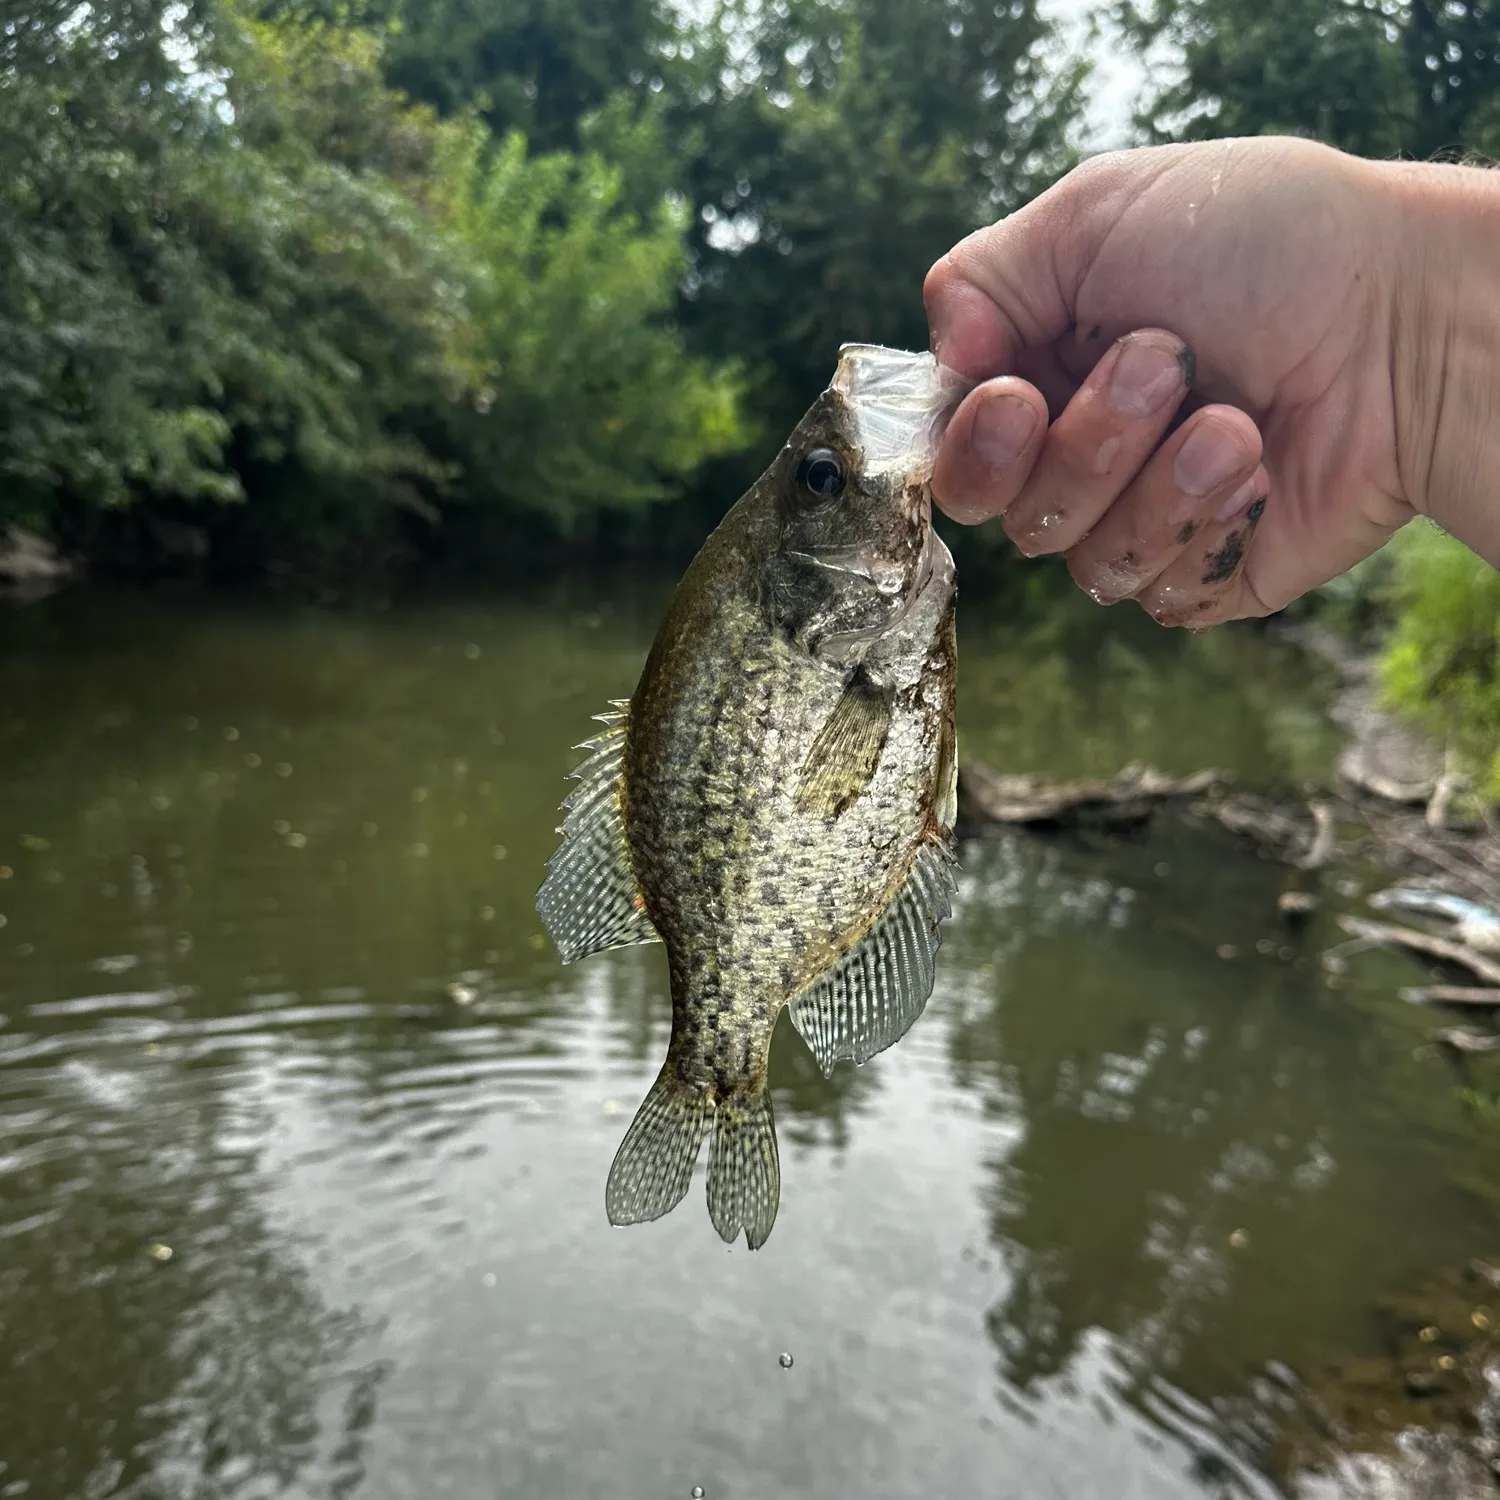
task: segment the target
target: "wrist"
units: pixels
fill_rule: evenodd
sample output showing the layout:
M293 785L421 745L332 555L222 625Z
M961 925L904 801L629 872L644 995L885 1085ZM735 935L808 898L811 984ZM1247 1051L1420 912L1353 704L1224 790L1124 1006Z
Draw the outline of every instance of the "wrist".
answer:
M1383 166L1397 209L1397 262L1393 279L1392 373L1400 479L1411 504L1500 568L1500 171L1452 166L1389 164Z

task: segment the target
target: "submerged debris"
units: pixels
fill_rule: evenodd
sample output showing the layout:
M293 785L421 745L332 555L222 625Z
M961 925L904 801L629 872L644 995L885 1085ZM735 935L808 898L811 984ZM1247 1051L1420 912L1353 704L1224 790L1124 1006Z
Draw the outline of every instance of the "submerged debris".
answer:
M1401 997L1411 1003L1495 1007L1500 1007L1500 988L1443 985L1405 987L1401 991Z
M1500 1035L1475 1031L1464 1027L1444 1028L1436 1033L1434 1039L1461 1053L1468 1054L1483 1054L1500 1049ZM1410 999L1420 992L1408 990L1402 993ZM1495 997L1493 1003L1500 1004L1500 991L1494 991Z
M1369 944L1392 943L1468 969L1489 985L1500 986L1500 963L1490 959L1466 945L1411 928L1392 924L1374 922L1351 916L1339 917L1339 925L1352 936ZM1493 1003L1500 1004L1500 991L1496 991Z
M1084 824L1099 826L1139 824L1147 821L1161 804L1200 796L1219 787L1225 778L1215 770L1203 770L1187 777L1174 777L1140 765L1127 766L1109 781L1088 777L1058 783L1040 775L1001 774L971 759L960 765L958 794L960 827L976 832L988 824L1070 826Z

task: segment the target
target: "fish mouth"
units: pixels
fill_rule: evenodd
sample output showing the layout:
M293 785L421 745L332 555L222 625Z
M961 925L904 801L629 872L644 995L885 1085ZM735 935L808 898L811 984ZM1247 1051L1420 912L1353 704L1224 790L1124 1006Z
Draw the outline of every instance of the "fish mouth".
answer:
M904 351L869 344L844 344L830 388L842 396L851 415L865 473L872 476L902 470L926 480L947 418L975 382L939 364L933 354Z

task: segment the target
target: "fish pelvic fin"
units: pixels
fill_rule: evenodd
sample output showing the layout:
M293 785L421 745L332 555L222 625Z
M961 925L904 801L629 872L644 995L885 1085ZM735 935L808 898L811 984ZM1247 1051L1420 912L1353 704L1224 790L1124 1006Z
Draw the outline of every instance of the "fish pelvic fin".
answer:
M750 1250L759 1249L770 1235L777 1214L780 1186L779 1155L770 1095L764 1082L720 1097L715 1114L715 1133L708 1166L707 1195L710 1219L725 1243L733 1243L743 1229Z
M875 773L888 734L892 713L892 691L876 684L861 667L855 670L835 707L815 739L802 768L798 802L803 807L836 818L856 801Z
M562 843L549 862L547 875L537 897L537 910L563 962L567 963L607 949L660 940L647 914L630 857L624 821L623 764L628 703L620 700L612 712L599 716L606 730L580 747L592 753L572 774L580 784L563 804Z
M827 1077L840 1059L863 1063L901 1038L922 1012L934 986L940 922L951 915L954 859L947 839L924 842L904 883L868 929L849 944L834 964L790 1003L791 1019Z
M684 1082L669 1059L642 1103L618 1149L609 1174L606 1192L606 1206L610 1223L619 1226L655 1220L670 1212L685 1196L714 1108L707 1092Z

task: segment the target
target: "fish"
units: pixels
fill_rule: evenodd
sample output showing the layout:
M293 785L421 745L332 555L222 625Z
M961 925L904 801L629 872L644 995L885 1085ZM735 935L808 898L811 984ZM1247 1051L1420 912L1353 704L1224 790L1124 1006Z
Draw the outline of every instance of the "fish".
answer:
M661 940L666 950L673 1018L666 1060L618 1148L607 1179L606 1214L615 1226L657 1220L683 1200L709 1133L708 1217L724 1241L759 1249L771 1233L780 1200L780 1164L768 1080L770 1038L784 1008L827 1077L841 1059L861 1064L899 1040L922 1012L933 988L940 924L951 915L956 863L956 567L932 525L930 475L943 424L970 384L932 357L869 345L843 345L833 377L760 478L726 514L680 579L630 699L613 701L585 752L536 907L564 963L613 948Z

